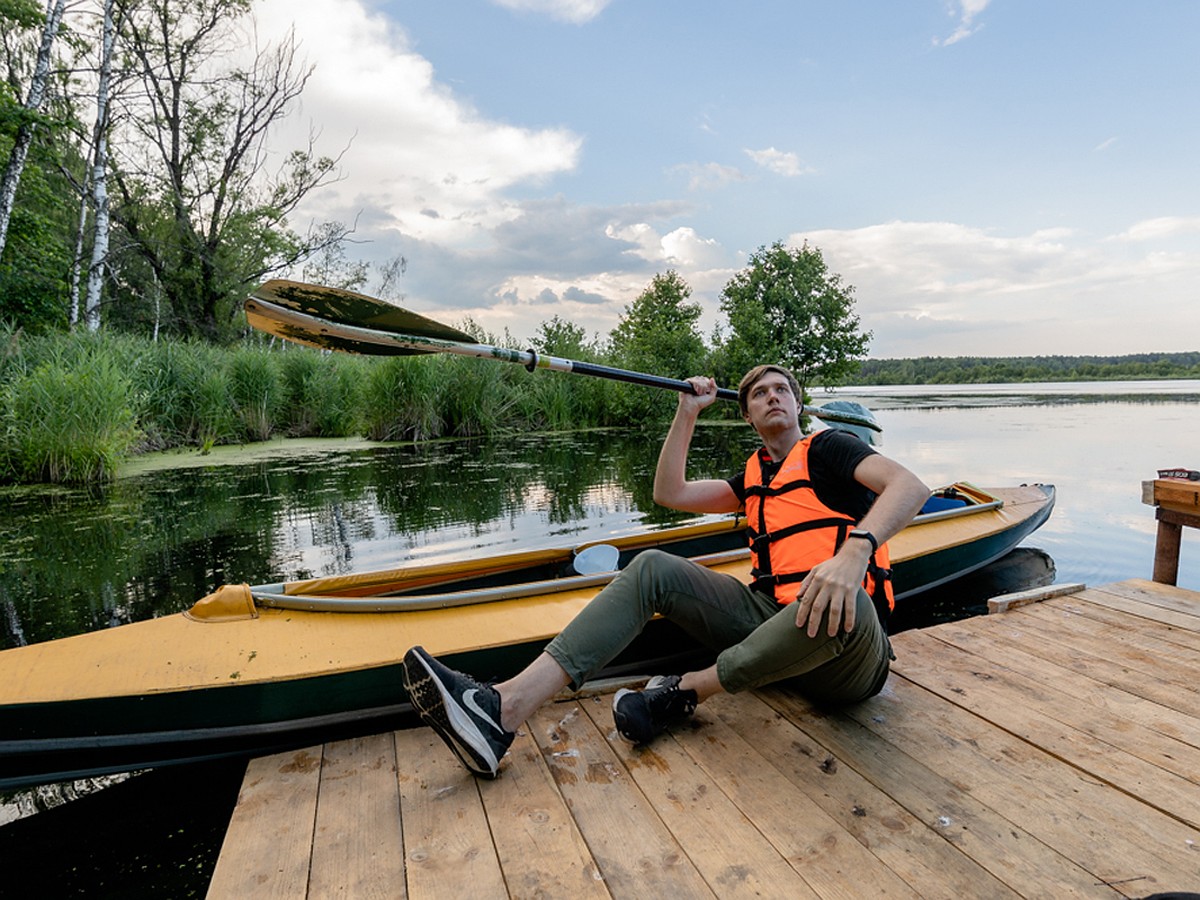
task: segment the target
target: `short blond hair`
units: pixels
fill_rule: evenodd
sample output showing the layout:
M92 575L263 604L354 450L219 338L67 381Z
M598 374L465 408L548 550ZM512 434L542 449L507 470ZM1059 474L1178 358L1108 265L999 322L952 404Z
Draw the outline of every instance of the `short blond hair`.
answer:
M753 368L746 373L741 380L738 387L738 400L740 409L743 416L748 414L747 402L750 389L767 374L773 372L784 376L798 404L802 403L801 389L798 381L792 372L782 366L771 364L763 364Z

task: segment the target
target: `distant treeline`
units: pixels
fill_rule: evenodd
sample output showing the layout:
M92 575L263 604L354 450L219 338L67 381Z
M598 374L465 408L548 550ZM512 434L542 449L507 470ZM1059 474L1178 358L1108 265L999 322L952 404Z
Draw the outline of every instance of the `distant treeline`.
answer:
M904 359L869 359L863 362L858 372L847 380L848 385L949 384L1007 383L1032 382L1200 378L1200 351L1173 353L1150 353L1119 356L955 357L927 357Z

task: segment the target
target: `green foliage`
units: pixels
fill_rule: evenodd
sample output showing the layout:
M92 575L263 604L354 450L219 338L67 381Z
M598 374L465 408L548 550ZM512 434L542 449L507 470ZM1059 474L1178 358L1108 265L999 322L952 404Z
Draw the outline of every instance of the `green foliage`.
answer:
M68 280L74 249L73 243L78 214L78 193L63 171L82 171L82 165L63 122L39 115L40 126L36 131L22 174L0 263L0 319L29 331L40 332L65 328L67 321ZM7 161L11 142L0 122L0 161Z
M26 29L40 28L45 20L45 12L44 5L40 5L32 0L0 0L0 19L8 22L10 27L15 26Z
M361 389L366 361L354 356L341 361L328 354L297 349L280 353L284 390L283 419L290 435L335 436L354 433L359 429Z
M620 368L675 378L684 378L701 373L705 365L706 349L697 329L702 310L699 304L687 302L692 290L674 270L663 275L655 275L650 284L625 310L624 315L611 335L611 351L614 362ZM643 387L627 386L622 388L623 416L628 422L661 418L675 408L676 400L670 393L649 392Z
M614 408L619 386L602 378L574 377L561 373L539 371L532 374L522 386L518 402L521 415L534 428L550 430L566 430L589 424L607 424L615 420ZM543 322L531 342L532 348L541 354L579 362L604 363L603 355L595 340L589 340L583 328L555 315L549 322Z
M229 391L236 417L244 436L249 440L263 441L270 438L275 429L278 411L283 408L283 381L279 366L270 352L255 346L244 346L234 350L229 367Z
M376 361L369 371L364 392L368 399L363 417L367 436L373 440L389 441L406 440L424 440L441 434L441 419L436 406L436 376L422 357L392 357Z
M95 346L63 345L63 353L6 382L3 391L3 428L0 452L5 467L17 480L81 483L111 479L121 460L137 440L136 414L131 403L132 387L111 356Z
M857 374L848 383L858 385L1017 383L1026 382L1061 382L1065 381L1200 378L1200 352L1154 353L1116 356L964 357L927 357L903 359L866 360Z
M817 382L835 386L856 369L869 344L871 333L859 331L860 320L854 313L853 287L843 285L839 275L830 273L819 250L806 244L798 249L789 249L778 241L769 248L761 248L750 258L748 267L736 274L722 292L722 310L727 314L732 334L723 350L729 383L735 382L746 370L760 363L780 363L791 369L803 386Z
M123 149L121 165L114 170L112 258L120 263L119 315L128 326L153 322L168 333L229 343L245 326L239 312L247 289L267 274L297 262L331 236L327 230L305 239L288 229L285 219L301 199L331 176L336 162L307 150L288 153L274 175L263 171L267 159L266 136L297 100L310 72L297 59L294 38L259 51L249 68L238 68L233 61L239 20L250 10L249 0L167 0L128 7L121 48L141 85L121 92L121 132L115 139Z

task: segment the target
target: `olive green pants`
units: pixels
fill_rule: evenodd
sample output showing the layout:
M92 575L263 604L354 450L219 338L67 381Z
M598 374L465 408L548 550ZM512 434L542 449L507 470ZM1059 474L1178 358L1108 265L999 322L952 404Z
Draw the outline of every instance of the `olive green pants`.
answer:
M867 593L859 590L854 631L829 637L825 619L816 638L796 627L796 603L782 606L730 576L662 551L650 550L639 554L545 649L561 665L577 688L625 648L656 613L675 623L700 644L719 653L716 664L719 682L731 694L786 679L813 702L834 704L853 703L874 695L882 688L889 670L890 645Z

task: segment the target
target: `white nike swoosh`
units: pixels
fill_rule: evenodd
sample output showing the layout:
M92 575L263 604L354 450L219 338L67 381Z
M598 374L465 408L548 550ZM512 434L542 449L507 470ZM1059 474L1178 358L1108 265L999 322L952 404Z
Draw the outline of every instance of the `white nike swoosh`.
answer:
M479 692L474 688L468 690L463 694L462 701L464 706L475 715L494 727L498 733L505 734L504 729L496 722L492 719L488 713L481 709L474 696Z

